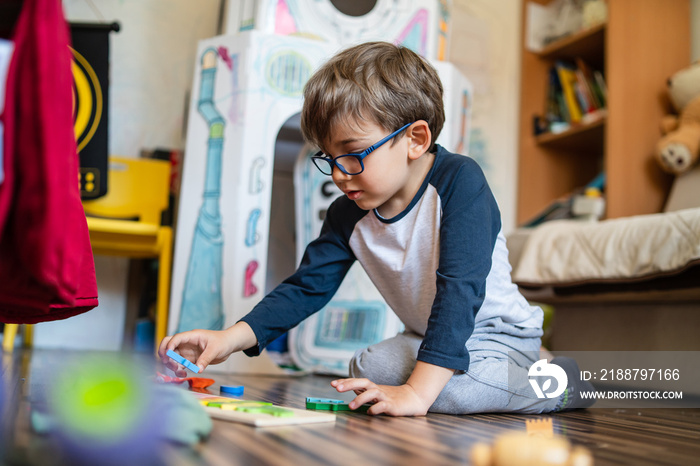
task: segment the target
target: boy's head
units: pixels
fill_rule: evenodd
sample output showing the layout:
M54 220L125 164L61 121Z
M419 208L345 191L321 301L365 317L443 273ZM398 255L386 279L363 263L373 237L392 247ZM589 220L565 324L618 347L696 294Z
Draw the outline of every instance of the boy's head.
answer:
M365 122L375 123L390 132L415 121L424 120L429 124L432 136L430 151L444 124L443 88L436 71L431 65L410 49L385 42L370 42L351 47L337 54L315 72L305 86L303 108L301 114L301 127L304 138L323 149L336 125L353 124Z

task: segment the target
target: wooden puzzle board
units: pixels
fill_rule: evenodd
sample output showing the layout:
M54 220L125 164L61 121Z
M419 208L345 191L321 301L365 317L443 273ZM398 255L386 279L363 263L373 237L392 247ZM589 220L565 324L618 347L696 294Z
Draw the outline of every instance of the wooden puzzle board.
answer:
M294 412L292 416L280 417L264 413L253 413L230 410L224 410L217 407L205 407L206 412L212 418L252 425L259 427L309 424L316 423L335 422L336 416L330 413L311 411L275 405L273 406ZM248 401L251 403L259 402L254 400L242 400L238 398L229 398L206 394L194 393L200 400L212 402L219 401Z

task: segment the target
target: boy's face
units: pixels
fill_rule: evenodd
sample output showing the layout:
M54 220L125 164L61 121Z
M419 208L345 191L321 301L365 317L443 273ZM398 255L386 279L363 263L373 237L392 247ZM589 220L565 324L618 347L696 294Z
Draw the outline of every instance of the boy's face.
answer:
M333 168L332 179L336 185L363 210L377 209L382 216L389 218L401 212L410 202L415 193L407 191L411 175L408 152L409 137L404 133L394 139L387 142L364 158L364 171L356 175L347 175L337 168ZM340 123L335 125L325 146L326 154L334 158L349 153L359 153L399 128L384 129L377 124L369 122L352 122L348 124Z

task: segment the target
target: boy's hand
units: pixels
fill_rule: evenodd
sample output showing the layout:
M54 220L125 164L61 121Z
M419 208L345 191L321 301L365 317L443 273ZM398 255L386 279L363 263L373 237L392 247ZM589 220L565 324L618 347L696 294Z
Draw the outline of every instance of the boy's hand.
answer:
M399 386L378 385L365 378L349 378L331 381L331 385L339 392L353 391L358 395L349 405L351 409L356 409L365 403L374 403L367 413L374 415L382 413L394 416L422 416L426 414L432 402L426 403L410 385L406 384Z
M185 377L187 374L181 366L167 356L167 351L172 350L196 364L202 371L210 364L217 364L223 362L234 352L249 348L257 344L257 339L252 329L247 323L241 321L223 331L203 330L195 330L179 333L172 336L166 336L159 345L158 353L165 366L173 370L178 377Z
M378 414L383 413L394 416L420 416L425 415L449 380L454 374L454 370L434 365L421 361L417 361L415 368L405 384L398 386L377 385L367 379L352 378L335 380L330 384L340 392L352 390L358 395L350 404L350 409L355 409L366 403L375 403L368 411L369 414Z
M202 371L210 364L216 364L225 361L232 352L224 331L200 330L194 330L165 337L159 346L158 353L166 367L174 371L177 377L186 377L187 373L181 366L166 355L167 350L172 350L196 364Z

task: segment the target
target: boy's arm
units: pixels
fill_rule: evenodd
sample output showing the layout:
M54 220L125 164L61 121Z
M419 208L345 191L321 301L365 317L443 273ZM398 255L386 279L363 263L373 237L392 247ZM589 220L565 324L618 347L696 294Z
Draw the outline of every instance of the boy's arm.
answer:
M502 226L497 203L480 168L474 161L465 157L460 157L462 163L451 170L447 181L437 185L443 208L440 222L439 263L436 272L436 290L423 340L418 351L417 360L462 371L469 370L469 355L466 343L475 328L477 314L486 298L486 280L492 270L494 249Z
M273 340L325 306L334 295L346 274L356 259L348 243L349 238L355 223L367 213L361 210L351 201L344 196L332 203L327 212L319 237L309 244L295 273L276 287L241 320L249 325L256 337L257 344L243 350L247 356L257 356Z
M355 409L367 403L374 403L367 413L375 415L383 413L394 416L418 416L425 415L454 373L454 370L418 361L406 384L398 386L377 385L367 379L359 379L355 378L335 380L330 384L340 392L344 392L352 390L358 395L349 405L351 409Z

